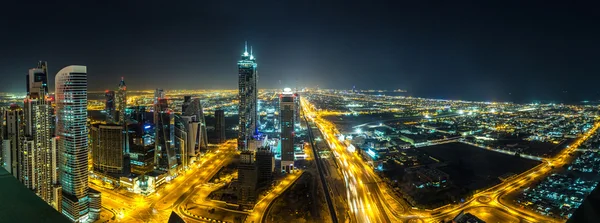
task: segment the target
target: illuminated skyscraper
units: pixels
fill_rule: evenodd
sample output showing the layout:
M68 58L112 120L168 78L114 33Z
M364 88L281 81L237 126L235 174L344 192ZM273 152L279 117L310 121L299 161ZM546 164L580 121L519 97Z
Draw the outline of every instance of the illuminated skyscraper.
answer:
M165 171L173 171L177 164L177 161L174 146L174 123L173 112L168 107L168 102L162 89L157 89L155 92L154 117L155 129L155 167L160 170Z
M257 64L251 50L248 54L247 43L243 54L240 61L238 61L238 76L239 90L238 94L239 102L238 110L239 118L238 146L238 150L248 150L248 141L252 138L255 133L257 125L257 96L258 92L257 83L258 79L257 68Z
M23 115L23 132L18 162L21 169L21 175L18 179L31 189L46 202L51 203L53 198L53 186L52 179L54 171L53 167L56 155L52 149L52 127L54 124L52 104L47 91L47 66L45 62L40 62L37 68L30 69L28 75L27 92L29 93L24 100Z
M59 151L59 156L60 180L62 188L62 213L75 222L85 222L88 218L89 207L88 184L88 150L87 127L86 123L87 115L87 71L86 66L73 65L64 68L58 72L55 78L55 95L57 124L56 122L57 147Z
M296 102L295 104L296 97L290 88L286 88L280 96L280 103L279 101L280 111L279 113L280 117L280 122L281 158L281 168L282 172L292 172L294 164L294 121Z
M116 114L115 101L115 92L113 91L106 90L105 93L105 104L106 120L108 123L112 123L116 122L116 117L117 119L115 112Z
M118 86L118 89L116 95L116 111L118 111L119 115L118 122L124 124L126 123L126 111L125 111L127 104L127 96L126 94L127 88L125 84L123 76L122 78L121 76L121 80Z

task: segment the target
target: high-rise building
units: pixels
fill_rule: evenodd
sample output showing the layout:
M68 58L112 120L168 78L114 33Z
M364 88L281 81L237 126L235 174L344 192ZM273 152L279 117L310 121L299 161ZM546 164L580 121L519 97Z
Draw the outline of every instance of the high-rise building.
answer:
M199 146L200 137L201 123L196 120L196 116L189 116L175 115L175 145L177 157L182 168L186 168L195 158L197 155L196 151Z
M19 159L19 153L21 150L22 138L24 135L24 131L22 127L23 123L23 110L18 105L12 104L9 109L5 111L6 129L6 139L3 143L5 148L9 148L9 156L11 161L10 164L10 172L15 178L20 179L20 171L18 159Z
M195 146L190 149L189 153L193 156L197 156L201 151L205 151L208 146L208 141L205 118L203 113L203 109L200 100L197 98L192 100L191 97L186 97L182 106L182 115L187 116L194 117L194 121L199 122L199 128L197 133L194 134L199 134L195 138Z
M155 131L155 167L160 170L170 172L175 170L177 164L177 160L174 147L174 123L173 112L168 107L167 99L162 89L157 89L155 93L154 115Z
M124 81L124 77L121 77L121 80L118 86L115 99L116 109L116 113L118 113L118 117L115 117L115 122L122 125L124 130L123 132L124 136L124 140L122 141L125 154L129 154L130 150L129 139L129 132L127 122L127 115L126 111L127 103L127 97L126 93L127 89Z
M294 102L295 107L294 108L294 124L299 127L301 122L300 119L300 110L301 112L300 105L300 96L297 92L293 95L295 95Z
M90 143L92 154L93 170L105 174L121 174L124 170L124 158L123 154L124 150L123 145L124 137L123 130L123 126L118 124L95 124L91 126L90 137Z
M265 147L258 148L255 154L256 159L256 163L258 174L257 184L259 188L267 186L271 184L273 180L273 174L275 170L275 160L274 155L269 146Z
M257 65L251 49L250 53L248 53L247 44L246 44L244 53L243 53L240 61L238 61L238 84L239 89L238 93L239 103L238 107L239 119L238 146L238 150L246 151L248 148L247 142L254 136L258 124L257 107L257 99L258 91L257 84L258 80Z
M220 109L216 110L215 109L215 113L216 125L215 123L216 141L218 143L224 143L226 139L225 130L225 117L224 110Z
M280 96L280 103L279 101L280 110L279 114L280 116L280 126L281 156L281 170L288 173L293 171L294 165L294 119L295 113L294 109L296 105L295 104L295 94L292 93L290 88L286 88Z
M87 115L87 71L86 66L73 65L64 68L59 71L55 78L56 125L57 143L57 147L59 151L59 156L60 180L62 188L62 213L74 222L84 222L88 220L89 205L88 186L88 150L87 127L86 123Z
M115 93L114 91L106 90L105 93L105 103L106 121L109 123L115 123L117 118L116 115L115 95Z
M121 77L121 80L118 86L118 89L116 95L116 111L118 111L118 116L119 116L117 121L120 123L125 124L126 120L126 114L127 98L126 91L127 93L127 88L123 77Z
M238 205L245 207L252 207L257 198L256 187L257 189L258 175L257 166L255 165L254 156L254 152L250 151L243 151L240 155L240 163L238 166L238 189L237 193L238 197Z

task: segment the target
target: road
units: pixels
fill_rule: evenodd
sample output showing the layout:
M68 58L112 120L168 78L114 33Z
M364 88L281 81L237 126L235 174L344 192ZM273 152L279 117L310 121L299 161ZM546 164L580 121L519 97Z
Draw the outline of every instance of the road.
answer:
M301 98L302 107L310 120L315 123L322 134L325 141L327 141L342 174L346 188L346 200L354 222L382 222L398 222L402 220L395 216L404 211L403 205L396 203L393 208L389 203L391 194L385 193L381 187L381 180L365 162L354 153L347 150L345 145L338 141L335 135L336 130L334 126L318 116L313 107L305 98Z
M305 115L304 118L307 124L308 137L311 145L312 150L315 155L315 159L316 167L326 200L326 201L330 214L333 223L337 223L338 221L337 215L330 193L331 189L326 182L326 179L324 175L324 167L318 152L318 145L314 142L314 138L313 129L314 123L309 123L308 119Z
M438 222L451 219L463 210L474 211L474 215L500 215L508 213L520 221L527 222L563 222L531 211L522 209L511 204L502 202L502 197L548 175L552 170L554 166L561 166L567 164L570 159L569 154L573 152L592 135L600 128L600 121L597 119L593 127L553 158L547 159L539 165L497 185L476 194L469 200L458 205L448 205L432 210L423 210L413 209L403 201L395 197L390 190L364 161L354 153L349 152L344 144L336 138L337 130L333 124L320 117L319 112L315 110L315 106L311 104L303 97L301 101L304 112L318 127L332 150L343 174L347 190L347 197L348 203L356 222ZM485 212L478 213L478 210L485 210Z
M207 221L207 219L212 219L218 221L225 221L222 218L214 217L214 215L227 216L236 215L247 215L247 216L244 222L253 223L263 222L267 209L275 199L285 192L289 187L295 183L298 178L302 175L302 171L300 170L293 173L289 174L281 180L279 184L258 200L253 210L245 211L235 210L227 207L227 205L223 202L217 202L207 199L211 192L215 191L224 185L206 188L206 186L195 187L190 193L196 195L194 199L190 199L189 196L175 206L178 212L179 213L188 218L197 221ZM216 210L214 214L203 216L202 212L213 207Z
M117 222L166 222L174 209L186 198L191 195L192 188L200 184L205 183L233 158L236 152L237 154L235 141L228 141L215 151L208 153L197 161L191 168L164 186L160 188L153 194L146 197L135 194L119 192L97 187L92 185L90 186L102 193L102 206L110 210L115 210L118 216Z

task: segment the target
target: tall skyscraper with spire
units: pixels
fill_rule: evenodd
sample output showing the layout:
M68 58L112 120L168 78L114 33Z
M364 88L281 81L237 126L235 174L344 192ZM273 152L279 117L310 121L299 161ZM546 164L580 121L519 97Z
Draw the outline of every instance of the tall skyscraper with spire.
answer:
M60 181L62 188L62 213L74 222L86 222L88 219L89 208L88 165L88 145L87 126L86 122L87 116L87 71L86 66L73 65L64 68L59 71L55 78L55 92L56 112L57 124L56 122L57 145L59 152Z
M248 150L248 141L252 138L256 131L258 119L257 112L257 100L258 90L257 86L258 78L256 58L253 56L252 47L250 53L248 53L248 48L246 42L244 54L243 52L240 62L238 60L238 84L239 90L238 94L239 102L238 108L239 118L238 149L243 151Z

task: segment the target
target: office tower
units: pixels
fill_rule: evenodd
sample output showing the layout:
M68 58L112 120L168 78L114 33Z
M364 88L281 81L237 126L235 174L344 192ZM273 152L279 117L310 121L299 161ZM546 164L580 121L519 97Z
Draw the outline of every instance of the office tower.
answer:
M195 116L191 116L175 115L175 146L177 149L177 155L181 165L185 168L192 162L194 161L198 154L199 146L201 142L201 131L202 123L197 120Z
M154 118L155 128L155 167L160 170L173 173L172 171L177 166L177 161L173 143L174 133L173 129L174 122L173 113L169 109L167 100L162 89L157 89L155 93Z
M258 173L258 177L257 181L258 187L265 187L271 184L273 180L273 173L275 170L275 160L274 155L269 146L265 147L258 148L255 154L256 158L256 162Z
M115 123L116 121L116 115L115 96L115 92L113 91L106 90L105 93L105 104L106 122L109 123Z
M258 176L258 172L256 166L254 162L254 152L250 151L243 151L240 155L240 163L238 166L238 200L238 204L243 207L252 207L257 197L256 191Z
M225 117L224 110L220 109L219 110L215 110L215 115L216 123L215 128L217 143L224 143L226 139L225 130Z
M15 178L20 179L19 163L18 162L19 153L21 150L22 138L24 134L22 126L23 116L23 110L17 105L12 104L9 109L5 111L6 129L6 139L3 143L5 148L9 147L9 156L11 161L10 166L10 172Z
M279 113L280 117L280 130L281 152L281 170L288 173L293 171L294 159L294 121L295 95L292 93L290 88L286 88L280 96L280 103L279 101L280 111Z
M195 133L199 135L195 139L195 145L194 150L190 150L190 154L193 154L193 156L197 156L200 152L206 150L208 146L208 140L206 126L205 118L203 112L203 108L202 108L200 100L196 98L192 100L191 97L186 97L186 98L182 107L182 112L183 116L187 116L194 117L194 120L200 124L199 129L197 133Z
M59 152L60 181L62 188L62 213L74 222L85 222L88 218L89 207L88 186L88 152L87 129L86 121L87 117L87 72L85 66L73 65L62 69L56 74L55 81L56 123L57 145Z
M120 124L125 124L126 120L126 115L127 97L126 92L127 90L125 82L123 77L121 77L121 80L118 86L118 89L116 95L116 111L118 111L118 117L119 115L117 122L122 123Z
M244 151L248 149L247 143L255 133L257 125L257 96L258 92L257 83L258 79L257 68L257 64L251 50L250 55L248 52L246 43L245 51L242 55L241 59L238 63L238 76L239 90L238 95L239 103L238 107L239 121L238 144L238 150Z
M118 124L95 124L91 126L90 137L90 144L92 153L93 169L95 172L99 172L105 174L122 174L124 170L123 140L124 142L123 126Z
M21 169L21 175L18 179L31 189L46 202L51 203L53 196L53 189L52 178L54 170L52 163L56 155L52 149L52 128L54 124L52 103L47 91L47 63L39 61L38 68L29 69L28 77L27 90L28 94L24 100L23 115L23 126L24 130L22 140L22 144L18 162Z
M294 108L294 124L299 127L301 122L300 119L300 110L301 112L300 105L300 97L298 93L295 93L294 102L295 107Z
M89 208L89 218L92 220L96 220L100 217L101 205L101 194L100 192L90 188L89 191L89 201L90 199Z

